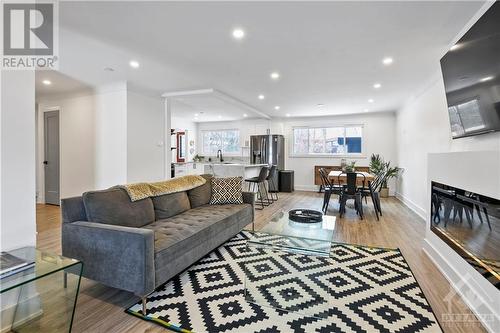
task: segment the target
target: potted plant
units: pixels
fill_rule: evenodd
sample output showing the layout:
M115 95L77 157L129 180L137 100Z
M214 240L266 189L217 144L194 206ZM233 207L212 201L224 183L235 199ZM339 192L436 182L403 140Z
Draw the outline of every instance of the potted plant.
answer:
M203 156L196 154L193 158L193 162L202 162L204 160L204 156Z
M388 197L389 189L387 184L390 179L398 177L402 169L396 166L392 166L391 167L390 162L386 162L384 166L384 176L381 182L381 189L380 193L381 197Z
M383 173L384 169L384 161L382 157L378 154L372 154L371 157L370 161L369 168L370 173L378 177L379 176Z
M391 162L385 162L383 158L378 154L372 154L370 164L370 173L374 174L378 179L380 176L379 188L374 189L380 191L380 197L388 197L389 192L388 183L390 179L398 177L398 176L402 169L396 166L391 166Z
M353 161L351 162L345 166L345 172L355 172L356 168L355 170L355 165L356 161Z

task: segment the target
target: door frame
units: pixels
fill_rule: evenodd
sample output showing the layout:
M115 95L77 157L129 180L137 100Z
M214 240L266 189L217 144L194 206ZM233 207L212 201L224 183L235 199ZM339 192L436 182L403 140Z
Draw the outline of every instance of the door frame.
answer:
M37 203L45 204L45 170L43 162L45 159L45 112L59 111L59 195L61 199L62 163L62 138L61 136L62 132L61 128L62 108L58 106L50 106L39 104L38 111L38 125L37 123L38 131L37 138L38 142L37 147L37 161L38 191Z

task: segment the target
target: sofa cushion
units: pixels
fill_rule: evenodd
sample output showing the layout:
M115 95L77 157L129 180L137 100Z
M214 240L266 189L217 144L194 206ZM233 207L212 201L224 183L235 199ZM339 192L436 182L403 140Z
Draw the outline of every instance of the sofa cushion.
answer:
M212 189L211 184L211 179L213 176L209 174L200 175L208 181L204 184L188 191L188 195L190 202L192 208L196 208L204 205L209 203L210 201Z
M187 193L184 191L182 192L167 194L152 198L156 220L166 219L173 216L189 210L191 207L189 199Z
M133 202L131 201L129 196L125 190L116 187L100 191L91 191L83 194L83 200L88 221L100 223L132 227L141 227L150 223L155 220L154 210L152 200L148 198Z
M221 242L218 238L228 228L234 227L235 232L232 236L241 230L244 226L252 221L253 207L249 204L243 204L239 205L206 205L195 208L167 219L156 221L142 228L151 229L155 231L155 257L174 258L181 255L204 242L209 246L213 242ZM168 266L168 259L163 264Z

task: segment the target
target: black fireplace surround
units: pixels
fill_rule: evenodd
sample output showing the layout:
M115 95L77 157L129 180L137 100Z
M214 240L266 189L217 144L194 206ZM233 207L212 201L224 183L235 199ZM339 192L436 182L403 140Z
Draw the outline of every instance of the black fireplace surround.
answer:
M500 289L500 200L492 198L448 185L432 182L431 201L431 230L454 250L491 283Z

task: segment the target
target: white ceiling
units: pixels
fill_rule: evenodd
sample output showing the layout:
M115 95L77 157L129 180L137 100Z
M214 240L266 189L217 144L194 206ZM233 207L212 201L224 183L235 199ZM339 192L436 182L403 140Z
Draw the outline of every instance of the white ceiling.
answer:
M396 111L411 94L439 69L439 59L457 34L485 2L434 2L390 2L120 2L60 2L60 70L67 78L76 78L83 85L95 85L124 79L140 89L159 96L166 91L190 90L211 87L230 95L272 116L313 116L371 111ZM236 27L242 27L247 35L242 41L235 41L230 32ZM68 89L67 85L54 82L50 87L39 86L40 92ZM394 64L385 67L380 61L386 56L394 57ZM127 65L130 59L140 61L140 67L134 70ZM280 80L274 81L268 77L273 70L281 74ZM377 90L372 87L375 82L381 82L382 88ZM104 71L103 67L113 67L113 72ZM256 98L259 94L267 96L263 101ZM274 109L275 104L281 107L278 111ZM371 97L375 103L367 103Z
M236 120L269 117L265 114L232 97L213 89L203 89L201 90L191 91L169 92L162 96L172 99L172 112L174 116L182 117L197 122L232 121Z

